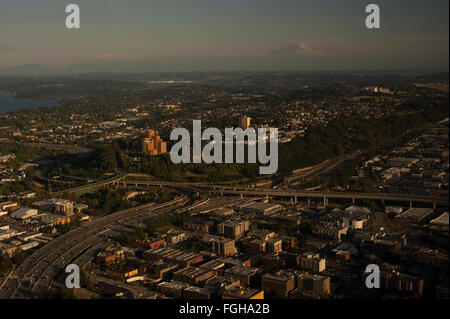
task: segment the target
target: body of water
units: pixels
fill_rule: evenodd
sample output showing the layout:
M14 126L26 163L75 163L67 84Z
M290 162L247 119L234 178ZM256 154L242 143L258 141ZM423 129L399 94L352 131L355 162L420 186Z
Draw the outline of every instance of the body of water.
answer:
M0 95L0 114L5 114L5 113L17 111L25 109L41 107L45 107L52 106L56 105L59 101L59 99L51 99L33 100L29 100L15 99L13 95Z

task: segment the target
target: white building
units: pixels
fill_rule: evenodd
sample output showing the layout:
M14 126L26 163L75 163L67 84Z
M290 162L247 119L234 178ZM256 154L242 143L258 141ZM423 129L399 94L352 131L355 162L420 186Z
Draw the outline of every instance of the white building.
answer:
M240 127L244 130L245 130L250 127L251 123L251 118L246 116L242 116L240 119Z

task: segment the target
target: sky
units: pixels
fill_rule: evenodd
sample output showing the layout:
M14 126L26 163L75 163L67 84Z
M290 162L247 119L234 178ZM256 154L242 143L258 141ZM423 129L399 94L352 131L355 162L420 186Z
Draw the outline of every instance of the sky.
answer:
M0 67L5 67L33 63L59 68L82 63L85 68L99 64L116 68L120 65L124 68L153 68L158 71L233 70L392 70L411 69L438 71L448 71L449 45L449 0L223 0L13 0L0 0ZM371 3L379 4L381 14L381 29L367 29L365 25L365 7ZM68 30L65 26L65 7L72 2L80 6L81 28ZM298 45L307 47L290 55L286 48L294 47L294 52Z

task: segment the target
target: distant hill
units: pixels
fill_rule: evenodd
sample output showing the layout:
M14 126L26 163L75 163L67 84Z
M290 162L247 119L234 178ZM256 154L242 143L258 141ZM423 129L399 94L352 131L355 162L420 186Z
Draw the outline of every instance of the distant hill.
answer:
M278 50L274 50L269 53L269 55L274 56L322 56L323 54L317 50L314 49L305 43L301 42L296 42L298 43L293 43L286 46Z
M36 76L49 75L53 75L57 74L57 72L47 67L43 66L39 64L26 64L22 65L14 66L12 67L0 68L0 75L17 76Z

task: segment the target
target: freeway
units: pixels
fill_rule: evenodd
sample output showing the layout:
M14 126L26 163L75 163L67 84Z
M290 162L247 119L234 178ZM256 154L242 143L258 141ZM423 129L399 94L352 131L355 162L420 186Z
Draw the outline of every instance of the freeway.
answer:
M325 175L338 168L343 165L345 161L352 160L361 155L362 154L361 150L353 153L342 156L329 160L323 162L314 166L297 170L293 172L292 176L286 178L279 186L283 188L290 185L300 184L305 182L310 181L320 175Z
M23 143L26 147L41 148L49 149L51 150L64 151L71 154L86 154L91 152L94 150L84 147L83 147L72 145L57 144L43 143L33 143L29 142L27 143Z
M105 240L102 235L110 231L110 226L120 221L158 218L165 215L182 212L187 210L191 211L209 202L209 194L215 193L222 195L242 196L277 197L300 198L323 198L325 203L329 198L342 199L360 199L426 203L437 205L448 206L448 198L440 198L429 196L418 196L401 194L373 193L318 192L308 191L263 189L259 188L240 188L202 184L192 184L156 181L124 181L122 176L109 179L107 183L123 185L168 187L201 194L201 199L193 202L189 201L188 196L184 195L165 203L158 205L150 203L102 217L57 238L36 251L28 258L2 283L3 287L0 291L0 298L29 298L46 296L49 292L55 279L72 260L89 260L92 256L93 248L99 245ZM91 255L83 257L87 253Z
M446 206L448 207L449 202L448 198L438 198L430 196L420 196L404 194L376 193L358 193L336 192L327 192L309 191L262 189L250 189L246 188L242 189L230 188L213 188L212 191L216 193L232 195L240 195L282 197L288 197L297 199L300 198L321 198L325 200L332 199L350 199L354 200L358 199L402 202L419 203L423 203Z
M207 194L201 190L188 185L183 186L177 186L174 188L192 191L197 191L202 195L200 199L191 203L188 197L184 194L170 201L157 205L150 203L108 215L93 221L72 231L60 236L39 249L30 256L6 279L0 292L0 299L21 298L42 298L48 294L55 279L65 268L65 266L75 260L80 260L85 252L89 252L94 247L106 239L102 235L110 231L110 226L122 220L141 218L151 219L156 218L176 212L179 213L184 211L193 209L208 202L209 198Z
M282 197L299 198L319 198L328 200L329 199L347 199L356 200L356 199L401 202L422 203L439 205L449 207L449 202L448 198L428 196L422 196L403 194L379 193L360 193L338 192L302 191L304 190L280 190L256 188L241 188L222 186L218 186L206 184L195 184L196 187L206 190L211 193L217 193L223 195L248 196ZM170 182L148 181L126 181L118 183L123 185L146 186L150 186L179 187L187 184Z
M91 190L94 191L100 188L109 184L115 183L125 178L126 174L122 172L121 172L117 174L117 175L105 180L103 180L96 182L76 187L57 192L52 193L51 195L56 197L62 195L66 193L82 194Z

